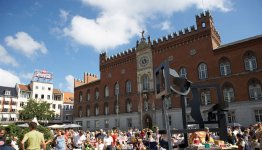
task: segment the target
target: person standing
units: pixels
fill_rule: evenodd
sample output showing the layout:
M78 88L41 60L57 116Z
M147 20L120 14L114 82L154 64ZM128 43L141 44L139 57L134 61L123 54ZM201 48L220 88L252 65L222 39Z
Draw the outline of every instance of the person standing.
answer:
M56 135L55 141L56 145L55 143L56 147L55 145L55 150L66 150L66 140L64 135L63 135L61 130L58 130L57 133L57 137Z
M103 141L105 145L106 148L104 149L108 150L112 150L113 137L112 139L111 135L111 131L110 130L106 133L108 134L104 137Z
M256 132L256 137L260 143L260 150L262 150L262 123L259 123L258 126L258 128Z
M6 143L5 144L6 140L5 131L4 129L0 129L0 150L2 146L3 147Z
M30 132L26 133L23 138L23 140L21 142L21 149L24 150L24 145L27 140L28 142L28 148L27 146L26 150L40 150L42 145L43 150L46 150L46 146L44 138L43 133L42 133L38 131L36 131L37 125L35 122L30 122L29 125Z

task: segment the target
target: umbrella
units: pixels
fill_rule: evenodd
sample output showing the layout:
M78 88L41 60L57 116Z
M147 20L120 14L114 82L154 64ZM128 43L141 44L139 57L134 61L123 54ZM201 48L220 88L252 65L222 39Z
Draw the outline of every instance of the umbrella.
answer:
M75 124L67 124L62 127L64 128L78 128L83 126L76 124Z
M63 125L54 124L54 125L47 126L47 127L56 129L59 128L64 128Z
M28 123L23 123L25 124L20 124L16 126L20 127L29 127Z

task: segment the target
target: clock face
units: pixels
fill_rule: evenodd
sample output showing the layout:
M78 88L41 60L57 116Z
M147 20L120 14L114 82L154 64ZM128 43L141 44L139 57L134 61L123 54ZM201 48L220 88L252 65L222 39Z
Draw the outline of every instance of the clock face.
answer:
M142 56L139 61L141 67L145 67L149 62L149 57L147 56Z

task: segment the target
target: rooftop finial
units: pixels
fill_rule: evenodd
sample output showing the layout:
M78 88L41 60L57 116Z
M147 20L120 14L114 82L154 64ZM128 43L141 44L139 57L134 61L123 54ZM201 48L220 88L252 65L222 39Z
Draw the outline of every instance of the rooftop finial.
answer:
M144 31L143 29L141 33L142 35L142 39L144 39Z

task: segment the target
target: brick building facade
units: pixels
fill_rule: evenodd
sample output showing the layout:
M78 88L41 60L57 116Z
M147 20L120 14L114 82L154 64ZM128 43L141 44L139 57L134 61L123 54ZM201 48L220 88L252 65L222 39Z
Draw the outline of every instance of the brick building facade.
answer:
M223 99L229 103L228 114L228 122L238 122L244 125L248 125L262 120L262 96L261 92L262 70L262 35L252 37L227 44L221 45L220 36L215 28L213 19L209 12L206 12L196 16L196 27L192 26L155 40L151 41L150 37L145 38L143 34L141 39L137 42L136 47L113 56L109 56L105 53L100 54L100 79L95 75L84 72L84 81L75 79L74 100L74 119L76 123L82 124L84 129L88 129L111 128L117 126L124 130L130 127L145 127L158 126L162 129L162 101L155 98L153 70L157 67L165 60L169 61L170 68L177 70L180 75L186 77L194 83L214 83L219 84L223 93ZM180 102L179 96L174 96L168 100L168 121L171 127L182 128L182 120ZM213 106L211 105L218 102L214 89L200 89L200 95L202 115L206 120L207 116L204 111ZM187 111L187 119L191 121L190 114L190 109L188 106ZM188 95L187 101L192 100L192 96Z

